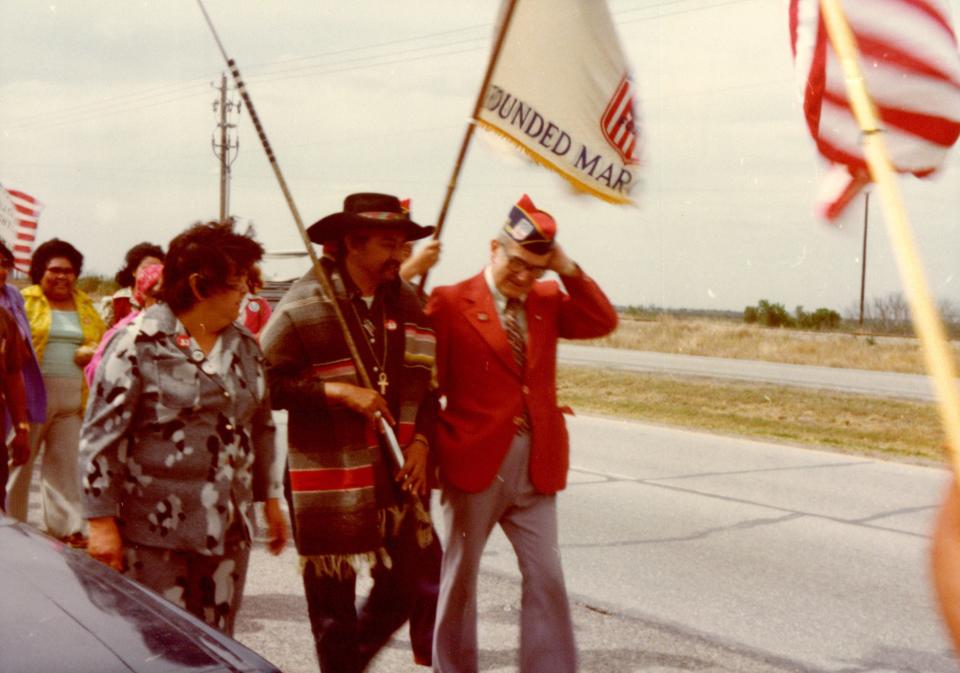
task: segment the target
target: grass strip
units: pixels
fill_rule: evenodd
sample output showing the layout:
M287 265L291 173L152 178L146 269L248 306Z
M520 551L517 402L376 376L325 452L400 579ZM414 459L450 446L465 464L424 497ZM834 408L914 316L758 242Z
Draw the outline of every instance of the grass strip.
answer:
M558 367L558 396L561 404L570 405L576 412L607 415L723 434L770 440L892 460L943 464L945 459L942 448L944 439L935 403L869 397L861 395L692 377L679 377L567 366Z

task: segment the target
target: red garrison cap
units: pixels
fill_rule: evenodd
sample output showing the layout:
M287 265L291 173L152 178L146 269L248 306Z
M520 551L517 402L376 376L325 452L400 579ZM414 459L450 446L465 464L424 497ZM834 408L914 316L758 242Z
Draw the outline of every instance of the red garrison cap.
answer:
M535 254L540 255L546 254L552 250L557 229L555 219L547 212L537 209L528 195L524 194L512 208L505 223L504 228L511 238L526 249Z

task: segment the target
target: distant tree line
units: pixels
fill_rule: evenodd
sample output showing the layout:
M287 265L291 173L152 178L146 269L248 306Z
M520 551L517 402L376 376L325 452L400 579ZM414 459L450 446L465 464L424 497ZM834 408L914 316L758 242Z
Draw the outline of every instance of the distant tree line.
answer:
M825 308L819 308L811 313L804 310L803 306L797 306L794 315L790 314L781 303L772 303L765 299L761 299L756 306L747 306L743 313L743 321L749 324L758 324L770 327L792 327L817 330L825 329L832 330L836 329L840 326L841 320L840 314L833 310Z
M817 330L865 331L877 334L900 335L914 335L908 302L900 292L895 292L871 298L865 303L863 327L859 325L859 302L855 302L845 309L842 316L834 310L821 307L809 313L801 306L797 306L792 315L782 304L763 299L753 306L747 306L742 312L710 309L688 309L666 308L650 305L617 306L618 310L624 318L638 320L656 320L663 316L679 318L691 317L724 320L733 320L770 327L782 327ZM941 300L938 304L938 309L950 337L954 339L960 339L960 305L948 300Z
M886 295L872 298L864 304L863 319L864 327L877 332L883 333L913 335L909 304L906 298L899 292L893 292ZM939 300L937 307L942 320L952 338L960 337L960 306L949 300ZM844 311L847 321L859 323L860 310L858 302L851 305Z
M625 318L639 320L653 320L663 316L668 316L680 318L688 317L727 320L740 320L741 312L730 310L707 309L667 308L651 305L615 305L616 310Z
M104 296L112 295L119 287L114 278L100 275L84 275L77 280L76 287L82 291L90 295L95 299Z

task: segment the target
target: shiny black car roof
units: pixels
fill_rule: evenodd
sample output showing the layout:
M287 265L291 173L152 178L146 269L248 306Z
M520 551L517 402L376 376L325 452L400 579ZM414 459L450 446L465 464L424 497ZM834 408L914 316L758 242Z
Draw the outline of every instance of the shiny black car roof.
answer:
M225 636L136 583L83 554L0 514L0 667L6 673L225 673L229 672L278 673L277 668L237 642Z

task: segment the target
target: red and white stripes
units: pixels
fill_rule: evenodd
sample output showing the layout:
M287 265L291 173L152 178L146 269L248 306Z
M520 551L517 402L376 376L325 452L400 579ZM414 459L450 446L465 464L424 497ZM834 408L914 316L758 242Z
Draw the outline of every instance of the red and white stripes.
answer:
M13 253L16 267L24 272L28 271L36 239L39 216L43 206L37 199L19 190L4 187L0 184L0 237Z
M629 75L624 75L616 92L605 110L601 125L604 135L620 155L624 162L628 164L636 164L639 160L637 156L637 142L639 134L635 112L635 88Z
M960 56L945 0L844 0L843 5L847 20L857 40L865 83L879 113L891 161L898 171L924 177L937 169L960 134ZM819 0L790 0L791 45L800 82L807 125L820 153L836 166L817 206L819 215L833 220L868 180L867 169L861 146L861 131L851 111L841 66L831 46L820 15Z

